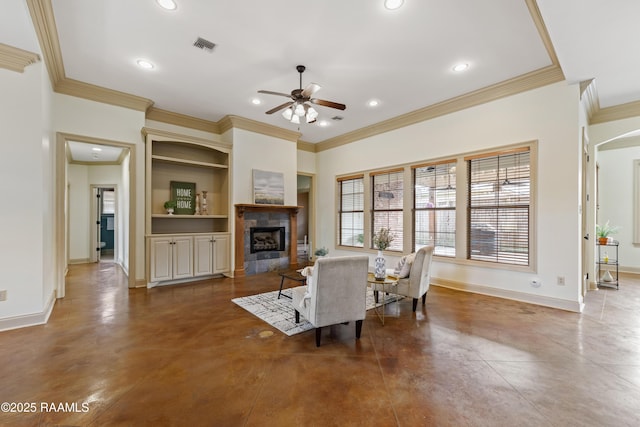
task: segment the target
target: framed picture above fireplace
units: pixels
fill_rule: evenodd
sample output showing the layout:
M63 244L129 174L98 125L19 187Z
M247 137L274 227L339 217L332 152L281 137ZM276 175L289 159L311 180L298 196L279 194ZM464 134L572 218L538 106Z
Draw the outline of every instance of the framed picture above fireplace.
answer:
M253 192L254 204L284 205L284 173L264 171L255 169L253 171Z

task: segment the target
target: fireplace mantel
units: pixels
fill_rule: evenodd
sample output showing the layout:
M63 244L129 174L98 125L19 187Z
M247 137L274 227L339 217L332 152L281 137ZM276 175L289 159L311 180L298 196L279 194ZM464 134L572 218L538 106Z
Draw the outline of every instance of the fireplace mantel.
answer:
M247 212L257 211L264 212L284 212L289 214L290 223L289 224L290 229L289 232L290 237L289 252L289 261L292 268L297 267L297 213L302 207L298 206L272 205L258 204L236 204L235 229L235 262L234 277L245 277L244 260L244 214Z

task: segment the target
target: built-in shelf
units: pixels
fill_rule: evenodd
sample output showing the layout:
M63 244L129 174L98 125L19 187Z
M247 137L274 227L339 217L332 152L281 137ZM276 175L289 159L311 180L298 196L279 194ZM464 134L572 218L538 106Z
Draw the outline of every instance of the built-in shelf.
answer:
M231 273L230 219L232 214L230 207L230 158L232 146L227 143L183 135L161 130L143 128L146 146L146 203L145 232L147 243L147 283L154 286L160 282L172 283L178 280L190 280L206 276ZM202 205L206 193L207 215L181 214L168 215L163 205L173 197L171 189L174 182L193 184L196 193L191 201L197 206L198 200Z
M174 215L162 214L151 214L152 218L180 219L227 219L229 215L180 215L172 214Z
M228 169L228 165L213 163L199 161L180 159L163 156L157 155L152 155L151 157L153 161L164 162L174 164L179 164L193 166L211 168Z

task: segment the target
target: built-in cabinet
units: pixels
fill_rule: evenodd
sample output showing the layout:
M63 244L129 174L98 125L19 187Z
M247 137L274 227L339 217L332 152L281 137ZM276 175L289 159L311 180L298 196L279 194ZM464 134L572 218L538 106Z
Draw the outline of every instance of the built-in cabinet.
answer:
M164 236L149 238L150 258L150 282L156 282L176 280L190 278L194 276L193 259L194 250L193 245L194 240L192 236Z
M202 276L225 273L229 272L231 268L230 257L230 238L229 234L216 233L218 234L194 236L194 276Z
M229 189L231 144L187 136L160 130L144 128L146 148L146 201L145 227L148 253L147 259L148 285L152 286L159 283L231 273L230 214L230 193ZM171 199L171 183L173 182L193 183L201 201L206 191L207 211L189 215L167 214L164 203Z

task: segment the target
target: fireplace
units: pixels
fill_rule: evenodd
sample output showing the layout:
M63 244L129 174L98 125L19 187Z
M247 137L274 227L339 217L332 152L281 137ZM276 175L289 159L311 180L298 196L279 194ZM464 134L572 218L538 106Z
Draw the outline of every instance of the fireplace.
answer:
M250 253L253 253L269 251L285 251L285 227L250 227Z

